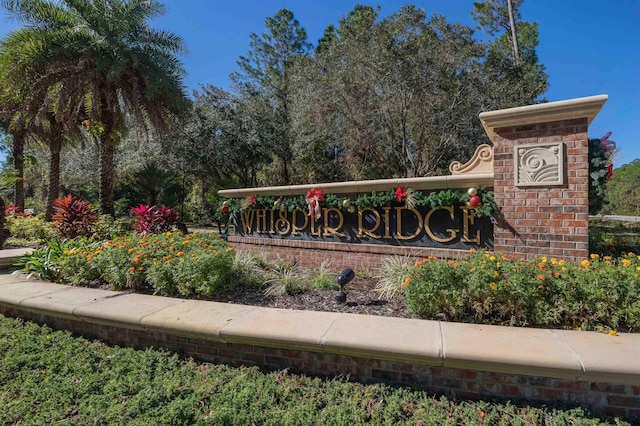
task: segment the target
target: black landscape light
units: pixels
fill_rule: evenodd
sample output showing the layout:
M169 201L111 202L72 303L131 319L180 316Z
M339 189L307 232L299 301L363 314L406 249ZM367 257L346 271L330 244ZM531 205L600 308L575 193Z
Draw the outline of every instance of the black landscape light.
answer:
M337 282L340 287L339 291L335 294L335 299L337 303L342 304L346 302L346 294L344 291L344 287L350 282L354 279L355 275L354 271L350 268L347 268L340 273L337 278Z

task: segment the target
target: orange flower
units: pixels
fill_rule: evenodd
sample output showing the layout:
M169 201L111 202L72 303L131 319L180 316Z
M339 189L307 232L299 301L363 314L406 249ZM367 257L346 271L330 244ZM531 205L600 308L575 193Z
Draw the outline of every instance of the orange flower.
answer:
M403 289L404 288L408 286L411 282L412 281L412 277L408 277L407 280L406 278L402 284Z
M537 278L540 281L544 281L545 279L545 277L543 275L539 274L538 273Z

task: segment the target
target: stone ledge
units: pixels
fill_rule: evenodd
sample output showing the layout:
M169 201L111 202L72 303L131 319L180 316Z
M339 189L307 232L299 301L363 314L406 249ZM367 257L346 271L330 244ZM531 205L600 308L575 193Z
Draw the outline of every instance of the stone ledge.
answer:
M226 343L237 343L354 356L424 365L574 380L598 381L617 384L640 385L640 364L636 361L640 349L640 334L623 334L614 337L601 333L503 327L359 315L354 314L274 309L212 302L196 301L65 286L26 279L18 275L0 275L0 305L56 317L72 317L79 321L142 330L153 330Z
M31 248L16 248L12 249L4 249L0 250L0 269L7 269L13 265L18 258L29 253L34 250Z

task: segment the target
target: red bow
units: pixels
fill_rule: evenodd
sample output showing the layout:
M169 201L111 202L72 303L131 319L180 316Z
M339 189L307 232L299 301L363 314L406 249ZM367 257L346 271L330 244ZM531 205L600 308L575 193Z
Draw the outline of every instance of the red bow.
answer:
M319 202L323 200L323 193L320 189L316 188L311 188L307 193L305 199L309 207L309 215L310 217L314 216L317 220L321 215Z
M399 187L398 187L395 192L396 198L398 202L402 201L407 195L407 194L404 189L405 188Z
M613 173L613 164L611 163L610 162L607 166L607 179L610 179L612 177Z
M257 202L254 194L252 194L250 202L255 206L257 206Z

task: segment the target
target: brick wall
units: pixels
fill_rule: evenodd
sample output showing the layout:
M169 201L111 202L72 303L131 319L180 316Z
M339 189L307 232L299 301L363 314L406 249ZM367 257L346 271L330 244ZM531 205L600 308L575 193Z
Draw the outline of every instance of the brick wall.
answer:
M239 252L248 251L290 260L295 259L301 266L309 268L318 268L323 261L330 261L332 269L343 269L349 267L357 271L373 271L381 266L382 260L387 257L396 255L413 257L417 259L431 255L443 258L456 258L466 255L467 251L461 250L382 245L364 244L331 243L314 241L256 238L229 236L228 241Z
M205 362L227 364L233 366L257 366L269 370L287 369L291 372L327 377L341 376L353 381L368 383L382 382L407 386L459 399L498 399L524 402L528 404L546 404L559 402L573 406L581 406L602 414L618 416L640 421L640 385L628 385L598 382L580 381L422 365L401 362L266 346L227 343L154 331L129 329L110 325L89 323L84 321L57 317L24 311L0 305L0 313L8 316L19 317L59 329L65 329L88 338L97 338L107 343L142 349L151 347L162 348Z
M495 199L504 217L494 228L494 247L496 251L505 252L519 257L548 256L573 260L588 258L588 192L589 180L587 118L581 118L522 126L499 128L494 129L494 185ZM523 145L563 141L565 152L564 159L564 184L560 186L518 187L514 186L514 145Z

